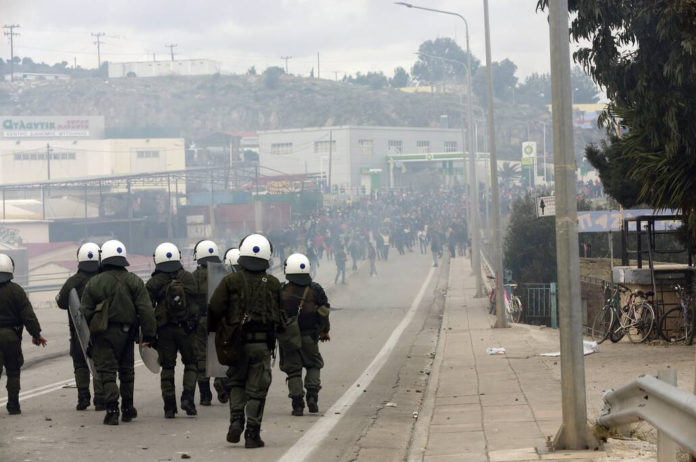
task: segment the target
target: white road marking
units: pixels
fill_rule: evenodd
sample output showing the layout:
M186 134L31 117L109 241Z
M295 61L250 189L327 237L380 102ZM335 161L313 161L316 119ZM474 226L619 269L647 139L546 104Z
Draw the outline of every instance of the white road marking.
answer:
M357 400L386 363L404 331L411 322L421 302L427 288L436 269L431 268L417 295L405 316L392 333L382 348L370 364L360 376L351 386L325 413L313 426L309 428L299 440L285 452L278 462L297 462L306 460L338 423L348 410Z
M19 397L19 402L40 396L60 390L66 387L69 387L75 385L75 379L73 378L34 388L24 392L20 392ZM0 406L5 405L8 400L7 396L4 398L0 399ZM134 362L134 366L137 367L143 364L141 360Z

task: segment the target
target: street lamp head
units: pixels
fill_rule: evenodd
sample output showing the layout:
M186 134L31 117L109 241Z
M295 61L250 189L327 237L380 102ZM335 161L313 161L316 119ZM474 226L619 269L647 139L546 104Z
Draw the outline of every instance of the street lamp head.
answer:
M410 8L414 7L413 6L412 4L404 2L395 2L395 4L404 6Z

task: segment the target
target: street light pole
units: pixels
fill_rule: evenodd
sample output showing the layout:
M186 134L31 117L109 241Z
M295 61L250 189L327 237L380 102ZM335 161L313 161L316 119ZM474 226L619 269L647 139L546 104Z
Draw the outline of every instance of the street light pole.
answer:
M561 361L562 409L562 424L554 438L553 445L555 449L570 449L575 450L597 448L597 443L587 424L587 415L582 327L582 310L580 296L580 280L578 246L577 211L575 174L576 164L574 150L572 115L572 94L570 64L568 13L568 0L557 0L549 2L552 93L556 205L555 225L556 229L558 297Z
M468 21L460 14L453 12L417 6L403 2L396 2L396 4L416 9L455 16L461 19L465 23L467 56L467 75L468 97L467 113L468 123L469 178L470 183L469 202L470 214L472 223L470 227L472 238L472 264L474 273L476 277L476 297L482 297L482 286L483 288L480 255L480 218L479 214L480 210L478 192L478 184L476 178L476 156L474 144L473 99L471 65L471 56Z
M488 82L487 91L488 115L488 140L490 159L491 192L493 201L493 219L494 249L493 253L497 303L495 328L503 328L508 327L504 300L504 292L502 248L502 237L500 219L499 188L498 183L497 160L495 141L495 134L493 84L491 54L491 48L488 0L484 0L485 41L486 49L486 56L487 78Z

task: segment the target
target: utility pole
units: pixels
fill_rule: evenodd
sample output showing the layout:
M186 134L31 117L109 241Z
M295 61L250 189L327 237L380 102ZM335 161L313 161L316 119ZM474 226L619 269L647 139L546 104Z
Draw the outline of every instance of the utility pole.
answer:
M288 68L288 60L293 58L291 57L293 56L281 56L281 59L285 61L285 71L287 75L289 73Z
M7 25L3 26L3 29L8 29L10 32L4 32L4 35L9 37L11 57L10 64L10 68L11 72L10 74L12 83L14 80L14 55L13 42L14 37L21 34L14 32L14 28L20 28L20 25L16 24L12 25Z
M47 143L46 148L47 169L47 180L50 181L51 179L51 156L52 150L50 146L51 145Z
M172 61L174 61L174 53L173 49L179 45L175 44L165 44L165 47L170 49L171 62Z
M317 52L317 79L320 79L320 54L321 53Z
M329 159L328 180L328 184L329 192L331 195L332 189L332 163L333 151L332 146L333 148L332 130L330 130L329 147Z
M103 42L101 41L101 37L105 36L105 33L99 32L101 33L92 33L91 35L97 38L95 42L92 42L97 46L98 60L98 69L101 69L101 60L100 49Z
M587 413L582 328L582 310L581 306L575 171L576 167L574 148L572 111L572 92L569 43L568 0L557 0L549 2L550 47L551 53L552 104L554 145L556 209L555 225L556 229L558 299L561 359L562 423L553 441L554 449L567 450L594 449L598 445L587 424Z

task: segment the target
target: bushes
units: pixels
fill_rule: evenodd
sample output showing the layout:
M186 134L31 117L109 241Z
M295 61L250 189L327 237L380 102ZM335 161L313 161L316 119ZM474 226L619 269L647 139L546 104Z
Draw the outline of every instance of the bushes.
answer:
M557 268L556 261L555 223L554 217L536 218L535 200L528 194L524 197L517 199L513 204L508 229L504 243L504 266L512 271L512 278L519 283L546 283L555 281Z

